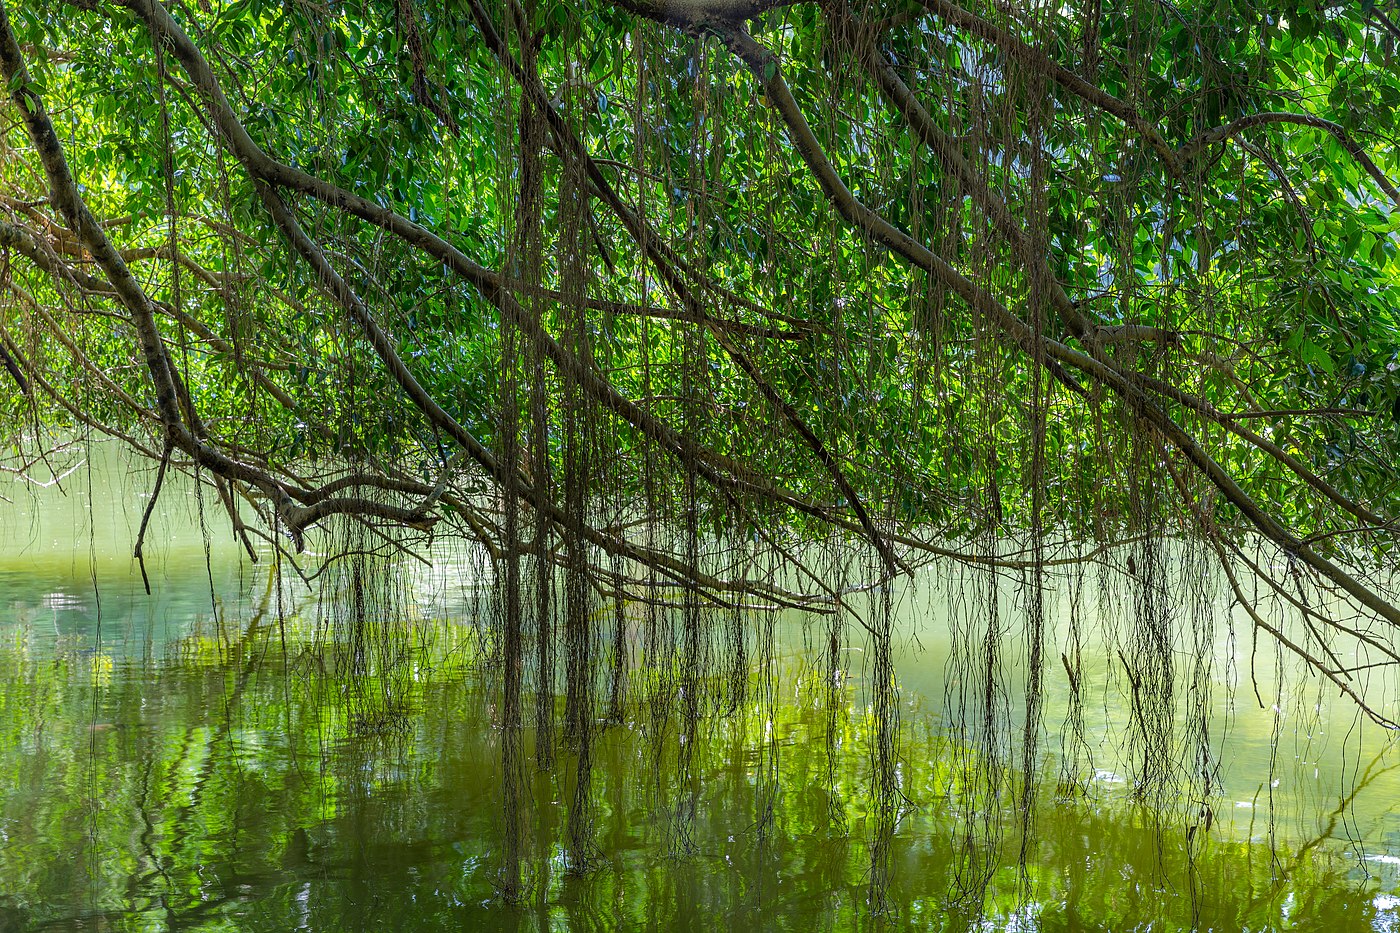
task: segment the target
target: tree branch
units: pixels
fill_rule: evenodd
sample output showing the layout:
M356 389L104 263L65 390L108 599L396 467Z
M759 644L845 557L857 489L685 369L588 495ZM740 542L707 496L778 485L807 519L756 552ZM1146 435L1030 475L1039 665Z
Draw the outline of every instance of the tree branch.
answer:
M1279 124L1299 125L1320 129L1331 135L1353 158L1395 204L1400 208L1400 191L1342 126L1314 115L1272 111L1252 114L1241 117L1228 124L1202 133L1181 147L1177 155L1183 160L1192 159L1211 146L1227 141L1244 131L1254 127Z

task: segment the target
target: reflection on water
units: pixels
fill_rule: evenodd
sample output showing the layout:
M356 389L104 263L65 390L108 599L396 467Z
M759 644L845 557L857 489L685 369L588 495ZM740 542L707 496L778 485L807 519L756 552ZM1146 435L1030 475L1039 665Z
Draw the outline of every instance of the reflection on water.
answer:
M867 903L866 755L827 756L825 692L815 684L803 621L786 620L773 707L752 699L738 714L711 718L697 756L699 802L684 851L677 847L678 779L654 760L674 760L674 738L635 724L606 727L595 741L596 857L586 874L563 870L570 767L530 777L531 900L515 908L496 897L501 834L496 672L485 662L476 611L478 568L465 554L440 562L396 632L405 653L391 666L349 657L333 626L241 558L213 521L207 546L191 496L166 493L152 540L152 595L147 597L129 555L131 521L121 507L106 524L46 489L38 501L14 494L0 545L0 931L38 929L378 930L383 929L944 929L977 925L1023 930L1242 929L1400 930L1400 770L1384 744L1310 684L1286 696L1286 711L1258 707L1253 689L1219 690L1218 728L1228 730L1212 827L1177 825L1130 801L1130 751L1099 741L1124 714L1106 678L1085 710L1096 775L1088 797L1059 801L1044 787L1025 873L1017 871L1019 836L1009 804L981 803L1008 826L985 898L957 900L963 819L947 714L949 625L940 586L927 582L901 602L902 791L909 801L896 833L891 913L872 918ZM841 742L850 750L866 743L859 658L852 658ZM89 480L138 508L141 483L104 464ZM1064 715L1065 688L1050 689L1045 722L1053 734ZM763 802L778 794L773 822L760 819ZM353 662L362 673L351 683L340 673Z

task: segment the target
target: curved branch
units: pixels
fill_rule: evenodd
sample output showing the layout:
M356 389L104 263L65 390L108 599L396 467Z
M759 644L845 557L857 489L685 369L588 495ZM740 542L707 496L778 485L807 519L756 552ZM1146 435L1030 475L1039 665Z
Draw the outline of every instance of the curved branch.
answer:
M492 21L478 0L469 0L477 22L494 54L505 65L548 120L552 130L572 158L581 162L590 180L649 260L655 264L668 288L678 297L691 315L706 325L724 351L745 373L767 401L778 410L820 462L855 514L860 527L876 549L889 571L909 570L894 551L886 537L875 526L860 496L843 471L838 459L799 414L797 410L763 375L756 363L712 319L677 270L685 266L662 238L650 230L644 219L624 204L584 146L551 103L536 75L529 72L514 60ZM713 28L727 28L731 20L725 20Z
M1004 306L995 297L958 272L950 264L857 200L840 178L812 132L781 75L776 57L741 29L726 25L715 30L750 70L784 120L790 138L825 193L844 219L858 230L929 272L1000 328L1006 337L1031 354L1038 338L1043 342L1045 355L1079 369L1123 398L1132 409L1183 453L1260 533L1299 557L1377 615L1400 627L1400 609L1319 553L1261 507L1218 462L1145 391L1141 374L1126 374L1102 360L1036 334L1033 329ZM1206 404L1170 386L1174 398L1194 406ZM1237 423L1225 422L1235 434L1244 431Z
M1367 153L1351 136L1345 128L1334 122L1309 114L1270 111L1246 115L1220 127L1202 133L1181 147L1177 154L1183 160L1193 158L1210 146L1228 141L1244 131L1253 127L1278 124L1300 125L1320 129L1331 135L1353 158L1395 204L1400 208L1400 190L1379 168Z
M603 376L564 347L519 305L498 275L475 262L441 237L391 210L269 157L247 132L235 114L209 64L186 33L157 0L117 0L137 14L157 38L165 42L203 98L221 139L250 175L267 186L299 192L379 227L431 256L474 287L548 357L560 373L579 384L590 397L684 461L694 463L698 473L717 488L744 488L761 493L765 498L828 522L829 511L779 488L755 472L705 448L626 398ZM883 552L888 550L866 515L861 524ZM883 555L897 563L892 551ZM848 501L857 504L853 489ZM485 464L474 450L472 457Z

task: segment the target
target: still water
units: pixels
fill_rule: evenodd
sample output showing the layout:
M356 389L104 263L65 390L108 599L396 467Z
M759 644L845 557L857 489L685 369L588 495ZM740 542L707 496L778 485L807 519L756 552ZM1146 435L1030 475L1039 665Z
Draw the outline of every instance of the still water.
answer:
M481 659L480 569L470 557L443 551L431 570L402 568L403 616L390 622L394 658L362 656L338 639L339 628L291 578L277 584L230 540L216 507L177 483L163 494L148 540L148 596L130 552L152 476L102 449L53 486L0 473L0 903L0 930L740 930L935 929L1098 930L1253 929L1400 930L1400 762L1383 734L1312 683L1257 660L1246 629L1217 632L1211 726L1221 755L1211 828L1199 838L1130 797L1131 752L1120 739L1126 711L1104 663L1084 684L1089 793L1066 801L1045 781L1024 872L1017 869L1020 832L1010 801L977 817L1007 830L991 843L986 894L959 898L967 804L954 791L948 697L957 693L950 630L957 579L926 579L898 595L902 810L894 850L890 909L875 916L867 903L870 829L860 790L870 778L861 692L860 640L851 640L849 705L838 740L851 748L832 759L810 653L824 623L784 619L770 695L756 690L741 710L712 719L696 758L697 815L678 831L676 777L657 768L645 723L614 725L599 733L594 770L596 857L587 873L566 873L562 850L570 769L531 774L529 901L509 907L498 896L501 801L495 677ZM1068 695L1053 670L1046 698L1045 754L1056 753ZM1086 598L1085 625L1112 629L1111 610ZM757 818L768 800L777 801L771 824Z

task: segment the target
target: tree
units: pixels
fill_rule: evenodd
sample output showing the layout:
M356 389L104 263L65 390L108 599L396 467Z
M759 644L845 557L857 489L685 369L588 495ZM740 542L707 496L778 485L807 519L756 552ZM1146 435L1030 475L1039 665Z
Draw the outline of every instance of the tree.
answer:
M1099 560L1119 569L1139 614L1128 672L1146 776L1180 770L1172 736L1182 619L1166 590L1173 538L1214 559L1251 623L1388 726L1393 714L1357 686L1359 672L1396 663L1393 573L1400 413L1400 206L1395 13L1385 4L1262 6L1241 0L1029 7L922 0L861 7L787 0L635 0L585 7L514 1L170 4L155 0L86 0L67 7L0 7L0 58L11 101L0 239L11 255L0 358L18 391L7 407L14 426L65 419L115 437L214 486L252 557L255 537L292 559L312 529L337 522L385 550L411 546L405 530L466 535L491 552L500 585L507 813L516 814L526 652L534 650L537 758L552 759L555 569L563 575L564 739L580 753L575 847L586 849L587 766L597 668L594 593L615 597L608 707L620 717L628 672L623 597L681 613L677 691L683 730L694 730L713 611L733 609L732 679L746 680L746 607L803 606L863 624L876 651L876 887L897 809L888 596L891 580L935 559L1024 576L1030 685L1019 759L1034 772L1047 653L1044 575L1057 564ZM853 593L883 591L868 619L854 610ZM1004 633L994 603L982 630L989 644Z

